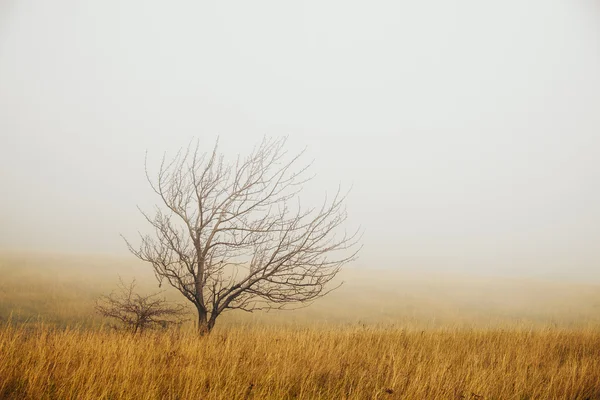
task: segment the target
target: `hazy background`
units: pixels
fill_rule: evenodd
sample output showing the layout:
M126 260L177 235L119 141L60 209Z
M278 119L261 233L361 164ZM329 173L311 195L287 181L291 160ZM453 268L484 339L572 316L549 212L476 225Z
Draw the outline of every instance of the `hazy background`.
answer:
M600 9L597 2L581 0L427 1L182 1L0 0L0 248L125 254L126 249L118 233L132 236L146 228L135 206L149 207L155 202L146 184L142 165L146 149L152 166L164 151L174 151L196 136L209 147L220 134L223 152L246 153L264 135L290 135L289 148L294 151L308 146L307 160L314 158L318 177L306 191L306 201L319 202L326 190L354 185L349 205L351 223L365 227L364 250L356 266L413 270L442 270L451 272L600 280Z

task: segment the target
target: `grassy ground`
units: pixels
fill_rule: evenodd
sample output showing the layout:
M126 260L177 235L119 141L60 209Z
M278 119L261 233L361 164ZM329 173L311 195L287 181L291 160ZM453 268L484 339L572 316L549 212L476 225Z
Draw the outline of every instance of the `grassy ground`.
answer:
M346 270L344 287L307 309L284 313L225 315L209 337L198 338L189 324L178 331L151 332L133 336L101 328L104 322L93 314L93 299L113 289L120 275L127 279L136 276L143 292L158 289L149 270L125 258L6 253L0 254L0 381L0 398L19 399L320 399L600 399L600 286L517 280L406 275ZM164 293L171 299L180 299L174 291Z
M136 337L105 331L54 330L41 327L31 330L6 327L0 330L0 398L24 399L367 399L600 399L600 335L598 331L470 331L456 330L420 332L397 329L318 329L254 328L249 330L234 328L218 330L206 338L198 338L192 331L148 334Z

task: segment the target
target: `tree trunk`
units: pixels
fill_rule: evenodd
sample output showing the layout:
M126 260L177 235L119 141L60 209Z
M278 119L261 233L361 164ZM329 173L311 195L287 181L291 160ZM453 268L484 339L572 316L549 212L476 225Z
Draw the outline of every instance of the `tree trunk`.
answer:
M208 313L204 310L198 308L198 332L200 336L208 335L214 327L215 322L215 318L208 318Z

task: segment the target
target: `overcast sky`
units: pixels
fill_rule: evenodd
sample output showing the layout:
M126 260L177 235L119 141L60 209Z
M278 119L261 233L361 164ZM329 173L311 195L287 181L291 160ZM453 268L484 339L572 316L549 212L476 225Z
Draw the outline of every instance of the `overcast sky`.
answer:
M600 278L600 7L592 0L414 1L248 1L0 0L0 248L109 253L127 252L119 233L130 235L146 228L135 207L155 204L142 173L145 150L152 161L187 144L194 136L210 147L219 134L223 151L234 155L248 151L264 135L289 135L289 147L293 152L308 145L307 160L316 159L314 171L319 175L304 195L308 202L320 202L326 190L354 185L349 205L350 223L365 227L364 250L357 265L407 269L438 269L487 273Z

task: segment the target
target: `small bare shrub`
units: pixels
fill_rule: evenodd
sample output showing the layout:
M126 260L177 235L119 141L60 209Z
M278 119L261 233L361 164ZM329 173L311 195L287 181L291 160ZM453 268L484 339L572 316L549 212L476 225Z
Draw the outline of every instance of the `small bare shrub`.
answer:
M118 291L114 292L109 295L103 295L96 302L95 309L100 315L114 319L119 321L121 327L134 333L141 332L146 329L159 328L166 328L171 325L175 325L180 324L185 321L186 309L184 305L169 302L164 298L159 296L164 292L159 292L143 296L135 292L135 278L130 284L126 284L120 279Z

